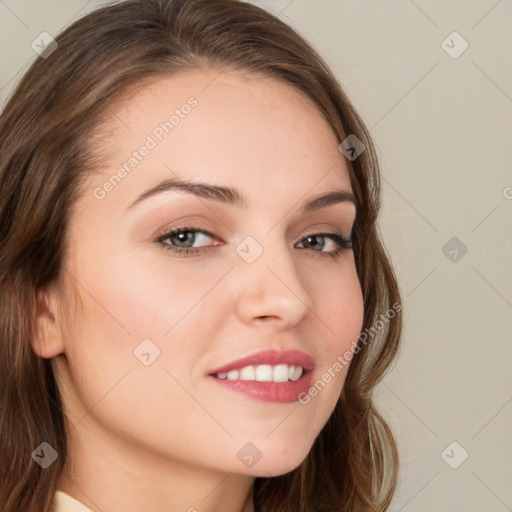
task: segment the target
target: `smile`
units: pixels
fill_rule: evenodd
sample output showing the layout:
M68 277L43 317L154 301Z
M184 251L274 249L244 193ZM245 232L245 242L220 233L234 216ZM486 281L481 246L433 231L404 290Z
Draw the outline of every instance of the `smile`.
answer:
M226 372L220 372L214 375L219 379L252 381L267 382L282 382L295 381L299 379L303 372L303 368L299 366L283 364L273 365L264 364L258 365L246 366L240 369L236 369Z

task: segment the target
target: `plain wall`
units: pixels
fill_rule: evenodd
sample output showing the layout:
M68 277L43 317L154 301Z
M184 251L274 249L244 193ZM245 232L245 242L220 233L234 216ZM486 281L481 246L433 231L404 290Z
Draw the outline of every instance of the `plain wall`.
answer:
M512 272L512 50L512 2L490 0L456 1L272 0L255 2L275 13L305 36L329 63L369 128L377 147L383 179L383 201L380 228L400 282L405 318L403 346L396 365L376 390L377 402L396 434L401 456L400 483L390 510L397 512L500 512L512 509L512 404ZM0 2L0 105L4 104L17 81L36 56L30 45L43 30L53 35L101 3L94 0L4 0ZM458 57L465 44L469 47Z

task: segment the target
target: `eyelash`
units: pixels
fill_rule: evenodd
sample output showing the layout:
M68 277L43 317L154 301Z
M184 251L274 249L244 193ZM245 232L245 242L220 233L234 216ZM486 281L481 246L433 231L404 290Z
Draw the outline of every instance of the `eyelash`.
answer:
M168 251L181 257L190 257L209 250L216 246L212 246L189 248L179 248L164 242L166 240L177 234L190 232L199 233L206 235L215 240L216 236L203 228L189 226L191 227L179 227L163 234L154 241L160 244L163 250ZM337 250L329 252L310 250L323 256L329 256L335 259L339 258L344 251L353 248L352 241L350 238L346 238L340 234L335 232L320 233L315 233L305 236L298 242L301 242L308 238L317 237L326 237L331 238L338 246ZM303 250L308 248L298 248Z

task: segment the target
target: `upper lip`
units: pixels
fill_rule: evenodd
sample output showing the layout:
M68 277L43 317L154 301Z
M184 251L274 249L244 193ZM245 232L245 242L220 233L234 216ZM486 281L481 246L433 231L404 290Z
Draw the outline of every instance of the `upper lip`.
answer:
M240 369L252 365L261 365L266 364L273 365L284 364L300 366L307 371L313 370L315 366L315 360L308 354L299 350L264 350L236 360L217 368L209 373L211 375L236 369Z

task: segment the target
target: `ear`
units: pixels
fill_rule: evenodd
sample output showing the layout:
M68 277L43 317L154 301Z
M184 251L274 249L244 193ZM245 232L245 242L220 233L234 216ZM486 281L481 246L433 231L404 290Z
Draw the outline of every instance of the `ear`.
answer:
M48 287L37 291L35 312L33 324L32 343L32 347L35 353L43 358L52 358L64 352L64 339L61 325L59 321L59 317L57 290L53 287Z

